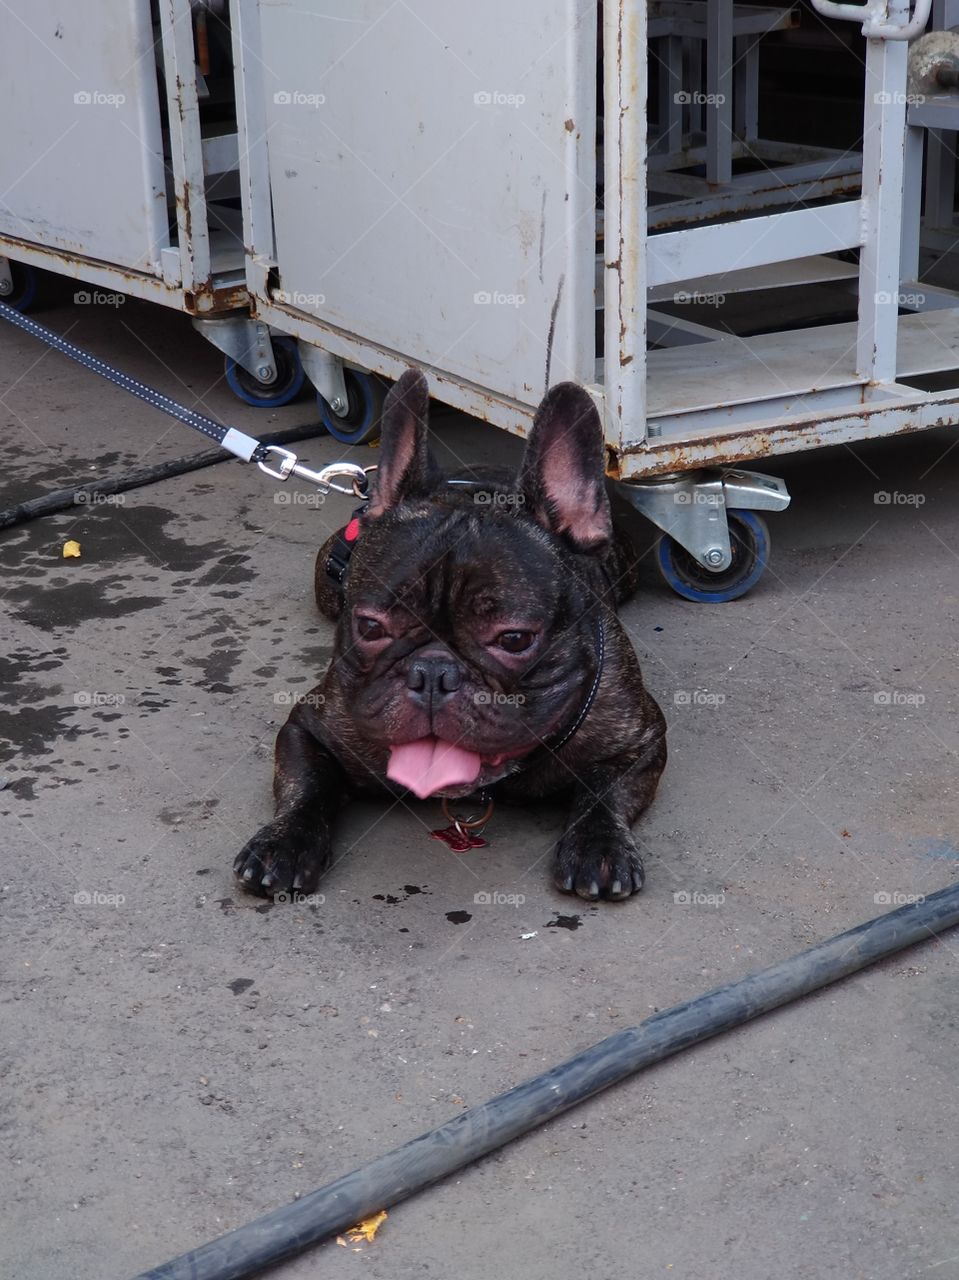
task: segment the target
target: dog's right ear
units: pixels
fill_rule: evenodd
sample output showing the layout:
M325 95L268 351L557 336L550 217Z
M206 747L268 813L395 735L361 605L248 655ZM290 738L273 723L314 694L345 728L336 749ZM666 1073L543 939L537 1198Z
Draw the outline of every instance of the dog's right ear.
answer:
M416 369L408 368L393 386L386 397L382 417L382 435L379 460L367 513L368 517L377 517L404 501L425 497L434 491L442 481L442 474L430 451L427 439L429 391L426 377Z

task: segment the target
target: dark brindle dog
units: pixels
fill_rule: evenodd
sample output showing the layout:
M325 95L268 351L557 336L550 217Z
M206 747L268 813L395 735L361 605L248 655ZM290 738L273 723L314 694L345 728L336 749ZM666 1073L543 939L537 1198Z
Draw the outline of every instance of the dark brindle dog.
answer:
M614 532L604 476L604 449L600 419L586 391L568 383L551 389L537 412L519 475L513 482L495 477L458 486L440 472L427 444L428 389L424 376L410 369L394 386L385 405L380 465L341 593L325 575L333 540L319 553L316 596L323 611L338 618L333 657L322 683L292 711L276 742L274 790L277 816L242 849L234 868L244 887L259 894L314 890L332 860L335 813L350 795L385 793L461 798L481 790L509 802L563 794L571 799L567 828L555 847L554 878L558 889L589 899L624 899L643 887L644 869L630 827L651 802L666 760L665 719L643 684L635 653L614 608L634 585L634 558Z

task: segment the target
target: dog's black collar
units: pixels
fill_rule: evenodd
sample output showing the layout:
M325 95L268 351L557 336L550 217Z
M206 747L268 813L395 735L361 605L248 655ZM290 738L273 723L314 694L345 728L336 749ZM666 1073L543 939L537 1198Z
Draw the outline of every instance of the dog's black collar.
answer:
M545 761L549 756L553 755L572 738L583 724L595 701L600 685L605 663L605 627L601 610L594 619L594 636L597 659L594 677L585 699L573 719L567 726L543 741L532 753L521 760L520 772Z
M349 567L355 544L360 532L360 519L369 505L367 501L355 509L348 524L334 537L326 562L326 573L338 586L342 587Z

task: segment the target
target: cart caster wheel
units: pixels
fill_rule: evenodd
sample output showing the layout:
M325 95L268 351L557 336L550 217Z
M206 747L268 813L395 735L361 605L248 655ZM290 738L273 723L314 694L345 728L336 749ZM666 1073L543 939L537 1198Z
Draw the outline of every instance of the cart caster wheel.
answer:
M317 395L321 423L331 436L342 443L354 445L369 444L379 438L381 427L381 414L387 390L386 384L376 375L345 369L344 374L348 397L348 412L342 416L335 413L322 395Z
M244 402L255 407L266 408L276 408L291 403L301 391L305 380L305 373L301 363L296 344L292 339L283 336L272 338L276 376L268 383L262 383L230 357L225 357L225 374L228 384L235 395Z
M657 564L664 579L677 594L690 601L720 603L737 599L750 590L761 577L768 563L770 544L768 529L762 517L750 510L727 510L732 557L731 564L724 570L713 572L698 563L692 555L666 534L661 537L657 549Z
M17 261L9 260L9 267L13 285L11 292L7 294L0 294L0 300L15 309L22 311L27 311L35 300L38 286L38 275L32 266Z

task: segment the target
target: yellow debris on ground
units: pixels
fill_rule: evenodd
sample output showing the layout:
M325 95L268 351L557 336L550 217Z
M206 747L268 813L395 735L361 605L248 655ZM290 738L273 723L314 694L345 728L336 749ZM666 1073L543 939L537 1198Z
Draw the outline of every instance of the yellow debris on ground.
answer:
M346 1240L341 1236L337 1238L337 1243L344 1247L349 1243L355 1244L363 1241L372 1242L378 1230L387 1217L387 1211L384 1210L361 1222L346 1233Z

